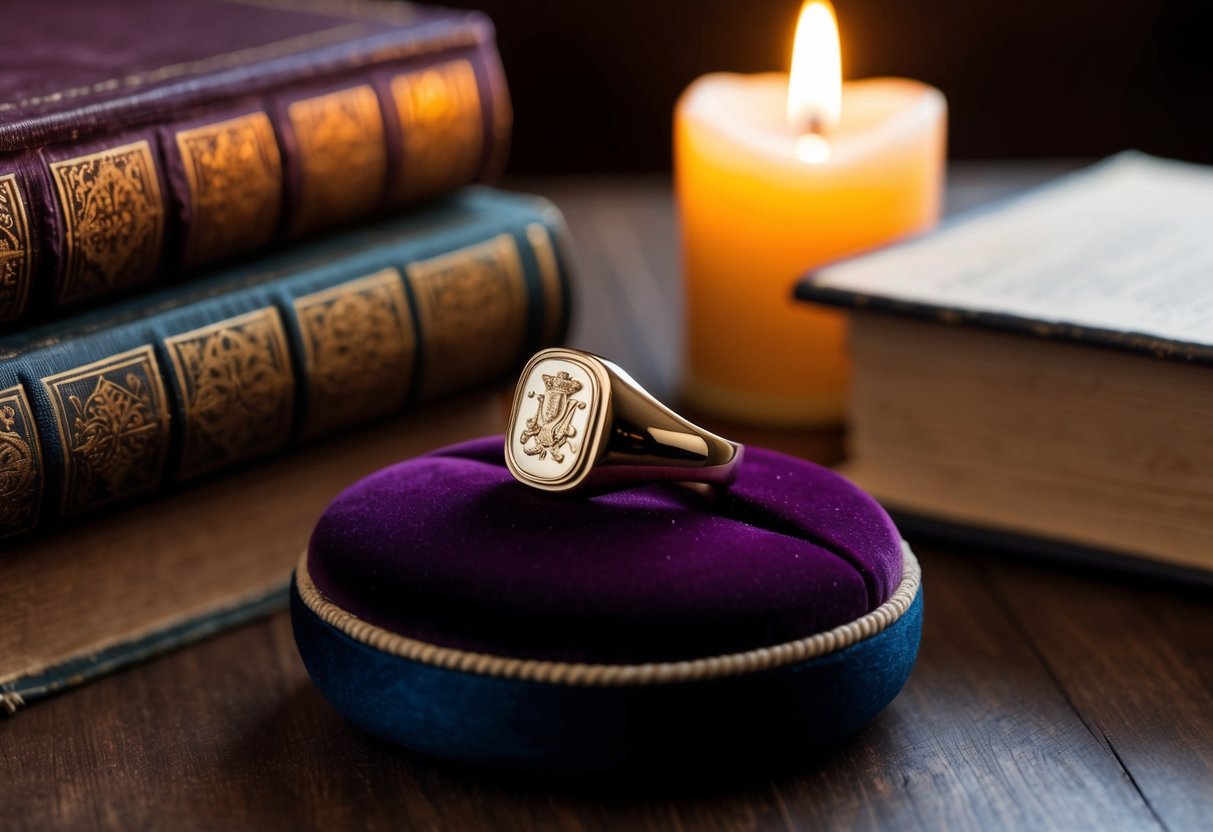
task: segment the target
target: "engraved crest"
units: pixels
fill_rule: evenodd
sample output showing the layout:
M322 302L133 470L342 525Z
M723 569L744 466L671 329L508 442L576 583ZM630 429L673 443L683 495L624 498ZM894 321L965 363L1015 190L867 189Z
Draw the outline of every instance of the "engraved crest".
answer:
M286 442L293 412L293 379L282 326L276 309L268 308L166 339L178 384L184 393L185 420L182 476L190 476L274 449Z
M554 375L542 374L546 392L527 391L527 397L537 399L537 407L535 416L527 420L519 438L525 454L544 460L549 454L556 463L564 463L564 448L567 444L569 453L577 453L577 448L570 440L577 435L577 428L571 424L577 409L586 409L586 403L573 398L583 387L581 382L572 378L568 372L561 370Z
M19 386L0 392L0 537L6 536L31 529L35 525L41 494L41 453L24 389Z
M109 501L158 487L168 441L168 418L164 392L150 345L138 349L43 379L51 396L65 454L65 478L62 511L67 514L99 506Z
M25 207L13 173L0 177L0 320L10 320L18 317L24 313L29 295L31 266L28 224Z
M66 262L58 300L74 301L113 289L139 284L150 279L158 261L163 233L164 213L157 176L148 142L143 141L80 157L52 163L50 167L57 189L65 224L64 253Z
M192 215L187 234L185 262L192 265L267 244L272 240L278 222L282 197L282 175L279 151L268 116L263 112L254 112L228 121L205 125L179 132L176 138L189 186Z

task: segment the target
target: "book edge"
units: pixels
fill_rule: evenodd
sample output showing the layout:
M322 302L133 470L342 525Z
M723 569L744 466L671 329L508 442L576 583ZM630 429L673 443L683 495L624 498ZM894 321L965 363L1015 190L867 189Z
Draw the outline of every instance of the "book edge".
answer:
M469 49L495 43L495 32L491 20L482 11L443 9L446 13L426 21L390 24L381 31L361 34L323 46L305 48L286 57L238 64L234 68L200 72L165 85L131 90L128 94L109 100L39 113L26 113L17 105L12 106L20 118L0 122L0 153L12 154L66 141L78 142L111 132L160 124L177 112L292 88L301 82L315 82L351 71L407 59L414 60L462 49ZM258 67L257 75L270 80L249 86L249 68ZM234 87L227 76L237 73L242 86Z
M390 216L375 218L359 226L332 230L313 241L261 251L252 256L208 272L194 280L155 286L125 299L112 300L54 318L15 328L9 334L0 329L0 361L12 360L36 350L195 305L209 302L218 297L327 268L337 267L350 259L350 250L367 251L410 244L439 233L467 227L467 216L439 217L435 209L474 213L477 222L487 222L487 216L475 203L486 198L498 201L498 205L531 201L536 212L556 207L542 196L502 190L486 185L470 184L438 198L425 206Z
M910 508L867 488L863 472L869 467L850 459L830 468L871 495L889 515L907 540L922 537L951 545L975 547L1042 563L1067 564L1094 569L1107 574L1134 575L1175 583L1213 588L1213 561L1207 568L1168 561L1148 553L1104 548L978 522L935 515L926 510Z
M925 537L951 545L973 546L1042 563L1066 564L1093 569L1108 575L1138 576L1175 584L1213 588L1213 571L1164 561L1148 555L1102 549L983 525L938 518L882 502L883 506L907 538Z
M1167 338L1130 330L1115 330L970 309L965 307L943 306L808 284L799 284L796 291L797 300L834 307L854 312L870 312L918 319L928 323L992 330L1041 339L1073 343L1162 359L1213 366L1213 345Z
M1213 366L1213 345L1167 338L1142 332L1101 328L1059 321L1049 321L1017 315L923 302L820 285L819 281L826 270L868 256L876 251L947 233L983 216L1009 209L1018 203L1093 175L1124 161L1145 159L1162 164L1181 164L1133 150L1127 150L1018 193L980 205L947 218L927 233L911 235L818 265L802 275L797 281L792 293L795 300L854 311L869 311L919 319L933 323L990 329L1028 336L1117 350L1169 360L1178 360Z
M245 623L268 616L286 608L289 580L278 580L267 589L184 617L171 620L141 633L127 635L96 650L75 653L59 658L50 664L25 671L0 683L0 715L12 715L26 705L124 668L207 638Z

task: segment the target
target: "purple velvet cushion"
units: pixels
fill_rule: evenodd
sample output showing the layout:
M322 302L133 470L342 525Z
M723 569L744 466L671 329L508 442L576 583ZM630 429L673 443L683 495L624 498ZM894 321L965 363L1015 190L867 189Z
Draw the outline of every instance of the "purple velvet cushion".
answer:
M587 499L554 497L516 483L503 465L503 438L490 436L385 468L344 490L321 517L310 543L308 568L315 585L328 599L365 620L407 636L445 646L522 658L619 663L678 660L750 649L801 638L853 620L885 602L901 578L902 557L897 530L883 510L867 495L823 467L760 448L748 448L736 485L713 496L678 485L655 485Z

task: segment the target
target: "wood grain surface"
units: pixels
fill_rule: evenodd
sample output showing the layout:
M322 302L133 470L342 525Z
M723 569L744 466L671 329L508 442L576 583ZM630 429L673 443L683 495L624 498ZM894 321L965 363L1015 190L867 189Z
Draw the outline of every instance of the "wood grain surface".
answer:
M635 781L573 780L509 775L434 762L387 745L346 724L313 689L296 654L287 618L277 615L28 708L0 725L0 829L165 829L738 830L793 829L1209 829L1213 815L1213 598L1194 589L921 542L915 545L924 568L926 609L923 653L903 694L872 724L852 740L785 766L740 777ZM678 293L669 182L617 179L517 182L553 197L568 213L581 259L580 310L571 343L611 355L661 396L676 393ZM973 166L954 171L949 193L953 205L979 203L1048 177L1057 167ZM749 432L742 436L828 461L839 455L838 435Z

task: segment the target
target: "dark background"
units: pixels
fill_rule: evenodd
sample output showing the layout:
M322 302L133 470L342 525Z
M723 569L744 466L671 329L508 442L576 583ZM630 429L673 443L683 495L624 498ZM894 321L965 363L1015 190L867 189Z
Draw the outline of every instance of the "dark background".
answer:
M837 0L845 78L897 75L923 80L944 90L950 106L950 151L953 158L1097 157L1130 147L1193 161L1213 162L1213 1L1186 0ZM610 0L442 0L445 4L485 9L494 19L515 105L516 120L511 170L517 173L664 169L669 167L671 111L679 92L698 75L717 70L751 72L787 68L799 0Z

